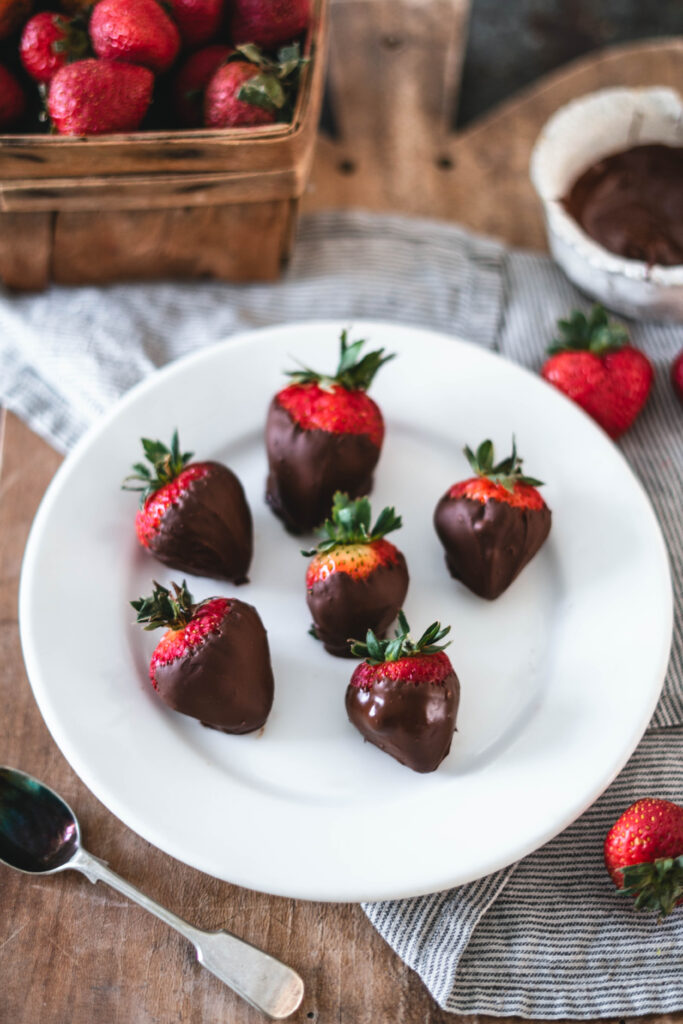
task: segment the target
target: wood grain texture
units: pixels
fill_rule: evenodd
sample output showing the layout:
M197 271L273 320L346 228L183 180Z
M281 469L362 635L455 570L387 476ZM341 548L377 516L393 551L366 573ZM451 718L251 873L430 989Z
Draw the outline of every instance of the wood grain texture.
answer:
M554 73L500 107L461 133L435 144L422 138L419 127L384 95L378 109L372 101L356 114L357 107L348 107L343 123L344 134L338 142L320 138L310 186L304 200L304 210L352 206L381 211L400 210L405 213L455 221L473 230L499 237L510 244L545 250L546 244L541 208L527 174L532 147L545 121L558 107L576 97L606 86L667 85L680 90L683 82L683 38L616 47L582 59ZM373 146L373 159L357 158L356 132L361 129L372 138L394 138L401 132L405 141L401 159L411 166L395 170L391 147ZM373 55L379 59L380 44L374 43ZM414 73L419 74L419 58L416 52ZM404 49L411 49L410 40L404 39Z

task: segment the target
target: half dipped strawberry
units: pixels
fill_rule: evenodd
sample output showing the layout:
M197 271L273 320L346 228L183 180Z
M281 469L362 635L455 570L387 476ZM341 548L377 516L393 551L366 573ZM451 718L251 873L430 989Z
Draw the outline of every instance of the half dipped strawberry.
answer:
M345 493L336 492L331 514L321 530L321 539L316 548L301 553L308 557L313 556L306 573L306 600L313 619L312 633L323 642L325 649L335 656L352 657L348 638L365 635L369 628L379 637L383 637L402 606L407 592L409 579L405 558L395 545L385 539L387 534L400 528L402 524L393 507L383 509L375 524L371 527L371 506L367 497L352 501Z
M364 644L355 640L352 646L353 654L366 659L354 671L346 693L346 709L350 721L367 740L405 765L420 773L433 772L449 753L456 722L461 687L449 658L440 642L450 632L450 627L442 628L439 622L433 623L415 643L410 639L408 623L402 611L399 615L399 629L392 640L380 640L369 630Z
M550 531L551 513L537 488L543 482L522 473L522 459L518 457L514 437L512 455L494 466L494 448L490 440L484 441L474 454L468 446L463 450L476 475L453 485L438 502L434 515L434 523L437 534L445 550L447 566L452 576L463 583L477 595L492 600L501 595L540 549Z
M152 468L140 462L134 465L134 472L123 482L123 489L141 491L140 505L136 517L136 531L141 544L163 563L175 569L196 575L225 579L237 584L246 582L253 551L253 530L251 513L240 481L228 467L214 461L190 462L193 452L181 453L176 430L169 448L159 441L141 439L145 455Z
M321 524L329 513L334 493L339 490L354 498L370 493L384 437L384 421L379 407L366 393L378 369L394 356L384 354L383 349L360 355L364 339L349 344L346 330L341 335L340 361L334 376L327 376L306 368L288 373L293 382L272 399L266 425L266 445L269 469L265 498L274 512L292 533L308 532Z
M274 683L266 631L255 607L234 598L212 597L195 605L184 581L181 587L172 583L172 591L155 582L153 596L130 602L137 613L137 621L147 630L167 627L151 658L149 673L153 687L163 701L174 710L197 719L206 726L228 733L240 734L255 731L264 725L273 703Z

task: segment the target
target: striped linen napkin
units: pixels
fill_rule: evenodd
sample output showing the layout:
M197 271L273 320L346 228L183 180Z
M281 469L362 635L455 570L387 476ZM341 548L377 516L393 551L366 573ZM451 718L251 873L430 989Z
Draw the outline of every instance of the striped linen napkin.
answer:
M546 256L514 251L449 225L398 217L346 212L315 215L302 221L293 261L280 284L232 286L219 283L153 284L67 289L56 287L39 296L0 296L0 400L61 451L67 451L84 431L124 391L158 366L239 330L322 315L347 321L371 317L416 324L462 336L537 370L558 317L587 304ZM430 896L364 905L368 918L395 950L419 975L445 1011L550 1018L596 1018L671 1011L683 1008L683 909L659 925L616 895L602 864L601 843L609 826L622 810L641 795L658 795L683 803L683 415L668 381L668 365L683 346L683 327L632 323L632 337L656 365L656 380L647 408L619 445L650 496L669 547L677 609L673 653L664 691L646 736L615 784L571 827L530 857L481 881Z

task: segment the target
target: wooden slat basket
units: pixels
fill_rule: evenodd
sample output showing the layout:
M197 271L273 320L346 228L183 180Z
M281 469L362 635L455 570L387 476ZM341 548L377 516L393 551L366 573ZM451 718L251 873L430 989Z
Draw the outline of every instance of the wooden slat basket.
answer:
M41 290L51 281L70 284L98 284L126 280L214 278L239 282L276 279L291 250L298 206L310 173L323 93L329 0L315 0L304 52L311 59L302 72L292 123L254 128L164 131L83 138L41 135L0 135L0 281L14 290Z

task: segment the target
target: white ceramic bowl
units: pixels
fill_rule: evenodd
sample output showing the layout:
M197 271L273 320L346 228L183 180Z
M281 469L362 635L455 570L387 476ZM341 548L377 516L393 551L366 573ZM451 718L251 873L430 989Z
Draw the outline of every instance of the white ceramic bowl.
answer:
M683 146L683 97L671 88L609 88L584 96L559 109L543 127L532 153L530 169L532 181L543 204L550 250L554 258L578 288L615 311L641 319L663 319L683 322L683 266L666 267L623 258L612 253L591 239L565 210L561 202L575 181L584 171L604 157L641 145L660 143L672 146Z

